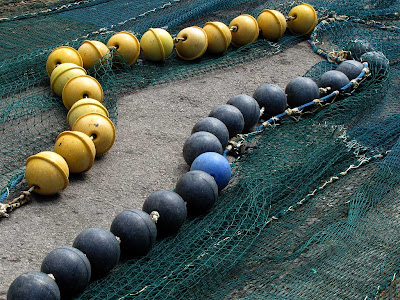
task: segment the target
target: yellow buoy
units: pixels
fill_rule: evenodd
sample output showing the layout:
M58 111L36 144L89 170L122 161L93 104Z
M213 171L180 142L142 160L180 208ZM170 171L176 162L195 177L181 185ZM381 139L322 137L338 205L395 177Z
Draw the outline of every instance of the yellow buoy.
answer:
M260 28L262 37L270 41L276 41L280 39L283 35L286 29L286 20L283 14L278 11L266 9L262 11L262 13L258 16L257 21Z
M290 20L287 23L289 29L293 34L304 35L310 33L315 27L317 23L317 15L315 9L310 4L304 3L292 8L289 13L289 16L296 19Z
M101 114L95 113L91 113L81 116L74 124L72 130L75 131L80 131L93 138L93 142L95 146L96 150L96 155L99 156L104 154L109 151L114 143L115 139L115 127L110 119Z
M85 98L78 101L72 106L67 115L67 119L68 123L70 126L72 128L76 120L82 116L86 114L93 113L98 113L103 115L107 117L109 116L109 114L105 106L104 106L98 101L94 99L89 98Z
M204 54L207 49L208 42L207 39L207 35L205 31L201 28L196 26L192 26L184 29L180 31L175 39L176 43L175 46L178 56L186 60L193 60L200 57Z
M137 59L139 55L140 51L140 45L138 39L131 33L126 31L122 31L115 34L111 37L107 43L107 47L111 48L115 47L117 51L123 55L125 61L128 65L132 65Z
M66 63L73 63L81 67L83 67L83 62L81 57L78 51L75 49L71 47L66 46L62 46L53 50L48 57L46 64L46 70L48 74L49 78L50 77L52 72L59 64Z
M78 76L82 75L86 75L86 70L83 68L73 63L64 63L57 66L52 73L50 79L51 90L58 96L61 96L62 94L63 89L66 83L71 79Z
M159 28L150 28L142 37L140 41L141 51L145 59L152 61L164 61L171 53L173 49L173 40L170 34L166 30Z
M67 163L71 173L79 173L88 171L93 165L96 153L95 146L91 138L85 134L81 132L77 131L65 131L58 135L54 148L54 152L57 153L63 157Z
M62 99L65 106L68 110L73 106L73 104L80 100L85 98L89 98L97 100L102 103L103 99L103 90L99 82L94 78L88 75L80 75L69 80L65 85L62 92Z
M48 151L44 151L29 157L26 162L25 178L28 186L37 186L34 190L36 193L44 195L50 195L55 194L68 186L69 169L67 163L62 156L54 152Z
M232 38L232 44L238 47L248 44L257 40L259 33L259 29L258 24L256 19L250 15L244 14L239 16L232 20L229 26L231 30Z
M108 47L103 43L99 41L89 40L85 40L82 44L78 49L83 61L83 66L86 70L90 69L97 63L98 63L101 58L104 58L109 51Z
M225 52L228 48L231 42L232 38L231 32L228 27L222 22L215 21L213 22L207 22L203 28L207 35L208 42L208 46L207 51L211 53L217 54L221 54Z

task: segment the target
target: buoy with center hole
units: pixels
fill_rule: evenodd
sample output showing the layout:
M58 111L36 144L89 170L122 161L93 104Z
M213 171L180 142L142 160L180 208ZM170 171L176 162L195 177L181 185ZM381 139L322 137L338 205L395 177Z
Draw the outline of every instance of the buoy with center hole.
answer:
M68 81L65 85L62 92L62 99L65 106L68 110L78 101L85 98L89 98L94 99L100 102L103 102L104 93L102 88L99 82L95 78L88 75L81 75L73 78Z
M73 131L80 131L88 135L89 137L93 137L93 142L95 146L96 150L96 155L99 156L104 154L110 150L114 143L115 139L115 127L110 119L101 114L95 113L91 113L82 116L76 120L72 128Z
M75 49L71 47L66 46L62 46L53 50L49 55L46 64L46 70L50 78L51 74L55 68L59 65L63 63L73 63L81 67L83 67L83 61L78 51Z

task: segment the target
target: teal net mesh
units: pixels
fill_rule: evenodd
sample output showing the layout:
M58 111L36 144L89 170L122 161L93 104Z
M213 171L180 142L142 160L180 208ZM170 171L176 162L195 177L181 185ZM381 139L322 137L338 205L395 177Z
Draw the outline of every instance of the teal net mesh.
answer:
M400 270L400 140L398 91L399 81L399 18L395 13L400 11L400 1L310 1L320 16L347 15L344 19L320 25L315 38L326 52L345 50L350 41L360 39L370 41L376 50L383 52L390 62L390 70L385 72L375 69L354 93L339 96L328 106L296 119L289 118L255 136L247 138L247 150L234 162L232 183L220 196L217 204L208 215L187 221L176 236L159 241L146 257L121 262L107 277L93 282L79 298L86 299L233 299L237 298L262 299L335 299L394 298L398 296L394 277ZM56 46L67 45L77 48L84 39L94 39L105 42L116 32L123 30L134 32L138 38L150 27L165 27L174 35L187 25L203 25L208 19L217 19L226 23L242 12L256 16L265 8L277 9L286 15L292 7L301 2L277 1L106 1L89 1L56 3L47 10L36 9L17 18L7 16L0 20L1 55L0 66L0 179L1 195L21 180L26 157L51 147L57 135L68 128L57 120L65 117L66 111L59 99L49 91L49 80L44 67L48 55ZM230 47L223 57L207 55L193 62L182 61L173 53L162 66L141 59L132 67L122 63L113 63L112 57L119 54L114 51L107 61L96 65L89 73L98 79L105 92L105 106L109 109L112 121L117 122L117 96L145 86L179 80L275 54L309 37L286 34L276 44L262 39L238 49ZM337 67L333 62L320 62L304 75L316 79L323 73Z

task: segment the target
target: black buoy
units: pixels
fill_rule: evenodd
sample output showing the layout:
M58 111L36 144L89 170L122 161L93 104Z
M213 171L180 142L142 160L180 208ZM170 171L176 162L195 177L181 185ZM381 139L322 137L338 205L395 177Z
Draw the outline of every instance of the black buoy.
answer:
M203 118L197 122L194 126L192 130L192 134L196 132L203 131L211 133L216 136L219 140L223 148L224 148L228 145L229 137L229 132L226 126L223 122L216 118L212 117L205 117L207 118Z
M264 107L264 114L268 116L275 116L284 112L287 106L287 98L285 93L279 86L272 84L265 84L256 89L253 95L253 97L258 103L260 107Z
M208 212L214 205L217 199L218 195L218 187L216 182L212 176L207 173L202 171L194 170L195 171L190 171L182 175L178 181L175 189L176 193L180 195L187 205L188 212L192 215L199 215Z
M350 80L354 79L361 73L363 69L363 65L361 62L354 60L346 60L341 63L340 63L336 69L336 70L341 72L345 74L348 78Z
M222 146L219 140L216 136L211 133L203 131L199 131L201 132L196 132L191 135L186 141L183 147L183 156L187 164L190 166L196 157L203 153L208 152L214 152L222 154L223 150Z
M183 200L177 193L171 191L165 190L160 190L150 194L145 201L143 205L143 210L149 214L153 212L157 212L159 216L156 225L158 234L162 236L174 234L179 231L186 219L187 213L185 202Z
M96 278L105 275L117 265L120 257L120 245L116 238L116 236L109 231L101 228L88 228L80 233L75 239L72 246L83 252L87 257L91 265L92 277Z
M110 230L114 235L120 238L121 242L121 251L125 254L131 257L146 255L151 249L156 241L157 231L156 225L154 223L149 214L141 210L135 209L128 209L130 210L125 210L116 216L112 222Z
M298 77L291 80L287 85L285 89L285 92L287 96L287 100L288 104L291 108L298 107L302 105L312 101L319 98L319 89L316 83L312 79L305 77Z
M350 41L347 45L347 50L351 52L351 56L353 59L360 60L361 56L365 53L367 52L374 51L374 49L373 45L369 42L365 40L361 40L357 39L356 40Z
M330 91L327 92L330 93L337 90L337 91L341 91L341 88L348 84L349 80L347 76L343 73L339 71L335 70L331 70L326 72L321 75L317 82L318 87L325 88L329 87Z
M223 122L226 126L229 132L229 138L231 138L242 132L244 128L244 118L242 114L239 109L234 106L227 104L223 104L225 105L220 105L214 108L209 115L209 117L214 117L218 119Z
M373 52L368 52L362 55L361 57L361 61L369 63L368 64L369 68L373 74L378 75L383 75L387 73L389 69L389 61L384 54L380 52L372 51Z
M50 252L44 259L41 266L41 272L53 275L62 295L74 295L83 291L90 281L91 275L91 267L89 261L83 252L73 247L66 246L64 247L58 248Z
M59 300L61 296L60 295L60 291L55 281L46 274L41 272L28 272L23 274L22 274L15 279L10 286L7 293L7 300Z
M244 118L244 131L250 131L257 123L259 119L260 115L260 108L257 101L252 97L245 94L241 94L235 96L228 100L227 104L232 105L239 109L242 114Z

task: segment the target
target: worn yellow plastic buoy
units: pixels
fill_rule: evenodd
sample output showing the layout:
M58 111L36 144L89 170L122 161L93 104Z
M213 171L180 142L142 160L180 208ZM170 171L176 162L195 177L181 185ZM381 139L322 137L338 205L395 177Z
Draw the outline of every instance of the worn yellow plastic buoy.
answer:
M296 18L287 22L289 29L293 34L304 35L310 33L315 27L317 23L317 15L315 9L310 4L304 3L292 8L289 13L290 17Z
M229 26L231 30L232 38L232 44L238 47L248 44L257 40L259 33L259 29L258 24L256 19L250 15L244 14L239 16L232 20Z
M73 63L64 63L57 66L52 73L50 79L51 90L58 96L61 96L62 94L63 89L66 83L71 79L78 76L82 75L86 75L86 70L83 68Z
M85 40L82 44L78 49L83 61L83 67L87 70L92 68L100 59L105 57L109 50L107 46L103 43L99 41L91 40ZM103 61L101 62L104 62L104 58Z
M142 37L140 41L141 51L145 59L152 61L164 61L171 53L173 49L173 40L170 34L166 30L159 28L150 28Z
M73 63L81 67L83 66L83 62L81 57L78 51L75 49L71 47L66 46L62 46L53 50L48 57L46 64L46 70L48 74L48 76L51 76L52 71L59 65L63 63Z
M67 119L68 123L70 126L72 128L76 120L82 116L86 114L93 113L98 113L103 115L107 117L109 116L109 114L105 106L104 106L98 101L94 99L89 98L85 98L78 101L72 106L67 115Z
M196 26L192 26L184 29L180 31L175 39L176 43L175 45L176 51L179 57L186 60L193 60L200 57L204 54L207 49L208 42L207 39L207 35L205 31L201 28Z
M110 119L101 114L95 113L91 113L81 116L74 124L72 130L75 131L80 131L93 138L93 142L95 146L96 150L96 155L99 156L104 154L109 151L114 143L115 139L115 127Z
M286 20L283 14L278 11L266 9L262 11L262 13L258 16L257 21L260 28L262 37L270 41L276 41L280 39L283 35L286 29Z
M65 85L62 92L62 99L65 106L68 110L78 101L85 98L89 98L97 100L102 103L103 99L103 90L99 82L94 78L88 75L80 75L69 80Z
M232 40L232 36L228 26L221 22L216 21L212 22L207 22L203 28L207 35L208 42L208 46L207 51L211 53L217 54L221 54L225 52L228 48Z
M140 51L140 45L138 39L131 33L126 31L122 31L115 34L111 37L107 43L107 47L112 48L114 47L120 53L124 56L124 60L128 65L132 65L137 59L139 55Z
M44 151L29 157L26 162L25 178L28 186L37 186L34 190L36 193L44 195L52 195L64 189L68 186L69 169L67 163L62 156L54 152L48 151Z
M54 152L57 153L63 157L67 163L71 173L79 173L88 171L93 165L96 153L95 145L90 137L83 133L78 131L65 131L57 136L54 148Z

